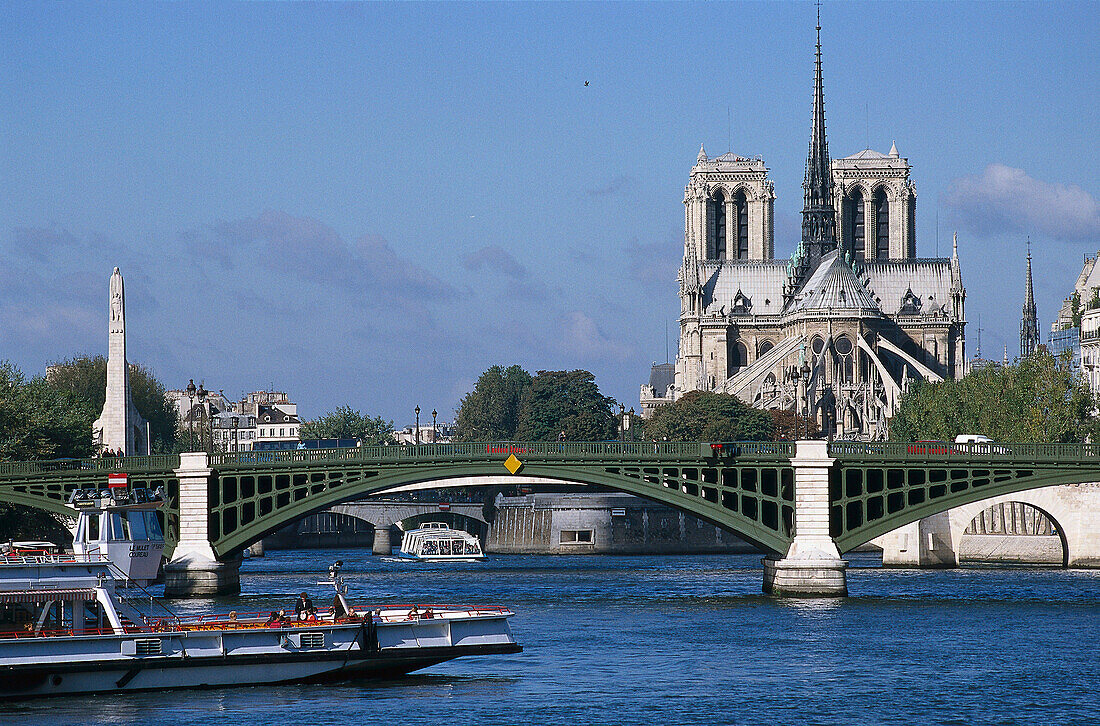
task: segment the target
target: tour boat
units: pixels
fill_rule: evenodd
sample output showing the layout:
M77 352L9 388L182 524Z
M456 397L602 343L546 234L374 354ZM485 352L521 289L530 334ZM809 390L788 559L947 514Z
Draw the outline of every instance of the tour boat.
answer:
M155 580L159 573L165 542L157 510L163 503L163 492L139 488L131 489L113 486L103 490L85 489L73 491L68 502L78 510L78 516L73 532L73 550L77 556L108 560L111 564L113 576L124 586L130 585L145 586Z
M281 613L232 613L184 619L164 610L162 614L144 612L117 590L110 561L99 555L30 554L11 550L0 556L0 699L136 690L352 680L403 674L461 656L516 653L522 650L511 634L508 619L513 613L505 607L465 608L417 605L370 609L348 604L337 564L329 569L334 591L332 604L288 619Z
M476 536L461 530L451 529L447 524L440 522L428 522L421 527L407 532L403 535L401 547L397 554L403 557L425 561L477 561L485 559L480 543Z

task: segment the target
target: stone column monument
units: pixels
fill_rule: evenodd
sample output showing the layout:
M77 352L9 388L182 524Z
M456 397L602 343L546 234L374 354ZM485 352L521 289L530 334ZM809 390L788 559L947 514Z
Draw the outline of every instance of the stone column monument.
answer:
M119 268L115 267L109 283L109 321L108 352L105 401L101 416L93 423L93 435L100 450L122 451L125 455L148 455L150 451L149 425L138 412L132 401L129 383L129 369L126 356L125 305L124 283Z

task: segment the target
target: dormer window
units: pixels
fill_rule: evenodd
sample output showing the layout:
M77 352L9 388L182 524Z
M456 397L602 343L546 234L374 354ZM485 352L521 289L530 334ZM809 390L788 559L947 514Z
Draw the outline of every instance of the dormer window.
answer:
M739 288L733 300L732 313L744 315L749 313L752 306L751 299L745 295L743 293Z
M921 313L922 302L919 297L914 294L910 287L902 298L899 314L904 315L917 315Z

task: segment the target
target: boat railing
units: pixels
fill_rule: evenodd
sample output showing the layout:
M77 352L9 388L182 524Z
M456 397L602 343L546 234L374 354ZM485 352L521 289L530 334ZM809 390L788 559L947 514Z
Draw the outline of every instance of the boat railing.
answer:
M31 629L0 631L0 639L17 639L82 636L117 635L116 629L110 627L102 627L98 628L64 628L42 629L37 630ZM123 633L132 634L151 633L151 629L147 627L128 625L123 628Z
M0 553L0 564L23 565L50 564L74 564L109 563L108 557L100 553L78 554L55 554L21 551L17 553Z
M403 605L388 607L375 613L375 622L382 623L404 622L431 619L442 619L466 617L509 616L515 614L510 608L499 606L489 606L474 608L469 608L433 605Z

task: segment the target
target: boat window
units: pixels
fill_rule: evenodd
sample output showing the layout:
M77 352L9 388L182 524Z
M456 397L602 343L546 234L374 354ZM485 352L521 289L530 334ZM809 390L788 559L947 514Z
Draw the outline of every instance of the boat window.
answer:
M146 528L149 539L154 540L163 540L163 532L156 512L150 511L145 511Z
M100 539L100 515L96 514L97 515L91 515L85 518L86 528L85 536L81 541L90 542L98 542Z
M123 518L119 512L114 512L111 514L112 522L111 539L116 540L131 540L132 538L128 519Z
M126 513L126 518L130 526L131 533L134 540L144 540L148 539L145 522L144 512L140 511L130 511Z
M471 554L475 555L480 554L480 549L478 543L472 542L466 542L465 545L465 554Z
M451 540L441 540L439 544L440 544L440 549L439 554L444 555L448 555L452 554L451 547Z

